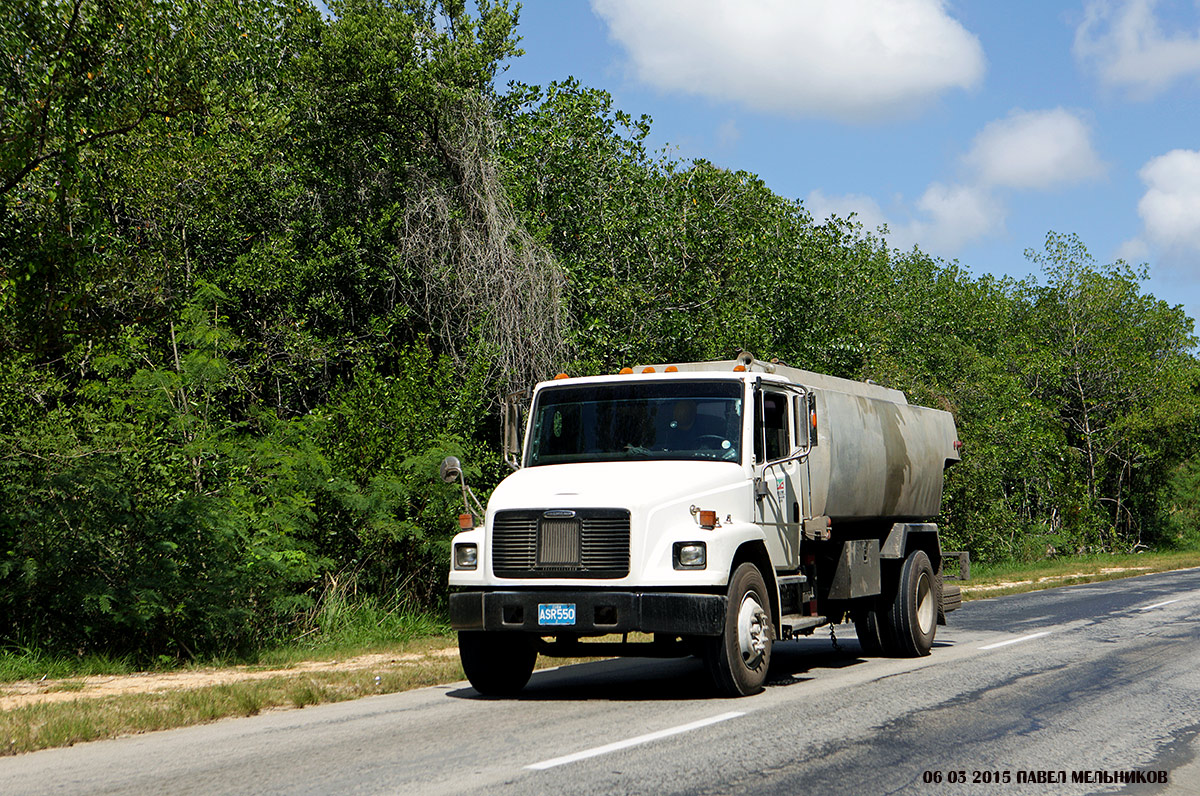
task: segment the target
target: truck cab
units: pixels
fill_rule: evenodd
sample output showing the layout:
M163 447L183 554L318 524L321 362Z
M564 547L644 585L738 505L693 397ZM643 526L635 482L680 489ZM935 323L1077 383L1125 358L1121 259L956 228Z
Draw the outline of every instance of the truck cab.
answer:
M900 392L803 371L743 355L731 361L644 366L611 376L559 378L535 385L521 442L511 433L508 454L515 471L493 491L481 523L458 534L452 544L450 609L467 677L481 694L513 694L527 683L537 655L697 655L705 661L717 691L732 695L753 694L763 687L774 642L847 618L855 622L866 650L907 655L929 654L937 621L950 606L940 579L941 552L936 527L926 521L940 511L943 468L959 456L949 413L909 406ZM521 428L514 406L507 408L510 429ZM589 640L621 633L621 643ZM653 640L628 642L630 632Z

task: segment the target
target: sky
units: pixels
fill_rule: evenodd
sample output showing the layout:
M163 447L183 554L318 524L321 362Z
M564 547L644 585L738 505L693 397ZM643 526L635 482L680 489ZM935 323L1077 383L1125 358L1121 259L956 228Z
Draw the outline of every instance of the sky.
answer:
M802 200L816 219L853 214L870 231L886 224L889 245L905 250L915 245L972 273L1022 278L1040 273L1024 252L1043 248L1048 231L1077 234L1097 261L1148 264L1147 291L1200 317L1200 1L1160 0L544 0L522 0L518 30L525 55L509 61L500 79L542 85L574 75L582 84L611 92L615 108L654 119L649 144L679 159L705 158L724 168L756 173L779 195Z

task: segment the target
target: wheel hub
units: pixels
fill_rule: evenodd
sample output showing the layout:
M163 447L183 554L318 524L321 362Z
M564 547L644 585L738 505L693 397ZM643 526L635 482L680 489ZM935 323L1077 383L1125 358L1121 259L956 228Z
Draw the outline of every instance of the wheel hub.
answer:
M753 594L748 594L743 598L738 615L738 641L743 662L749 668L756 668L764 657L769 639L769 620L764 609Z
M917 585L917 606L916 617L921 632L927 634L933 629L935 621L935 601L933 591L928 577L922 574Z

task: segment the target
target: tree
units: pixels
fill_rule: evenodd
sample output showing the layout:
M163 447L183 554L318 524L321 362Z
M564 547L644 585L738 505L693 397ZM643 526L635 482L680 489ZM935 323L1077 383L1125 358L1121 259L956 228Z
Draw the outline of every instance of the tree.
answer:
M1034 292L1037 353L1030 359L1026 377L1033 389L1056 408L1070 449L1077 455L1089 502L1107 518L1108 536L1093 540L1099 544L1140 545L1146 521L1154 516L1154 481L1175 457L1170 442L1196 423L1197 405L1192 387L1196 363L1189 350L1196 344L1191 322L1181 309L1142 293L1138 283L1146 277L1145 268L1135 269L1122 262L1099 267L1077 236L1049 233L1044 252L1027 252L1028 257L1043 268L1048 283Z

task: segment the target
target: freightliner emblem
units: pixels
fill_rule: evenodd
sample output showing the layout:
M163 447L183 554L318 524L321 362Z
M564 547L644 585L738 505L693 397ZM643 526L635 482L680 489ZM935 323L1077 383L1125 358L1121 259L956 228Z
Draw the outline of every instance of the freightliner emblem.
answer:
M572 518L576 516L576 512L572 510L548 510L543 513L543 518Z

